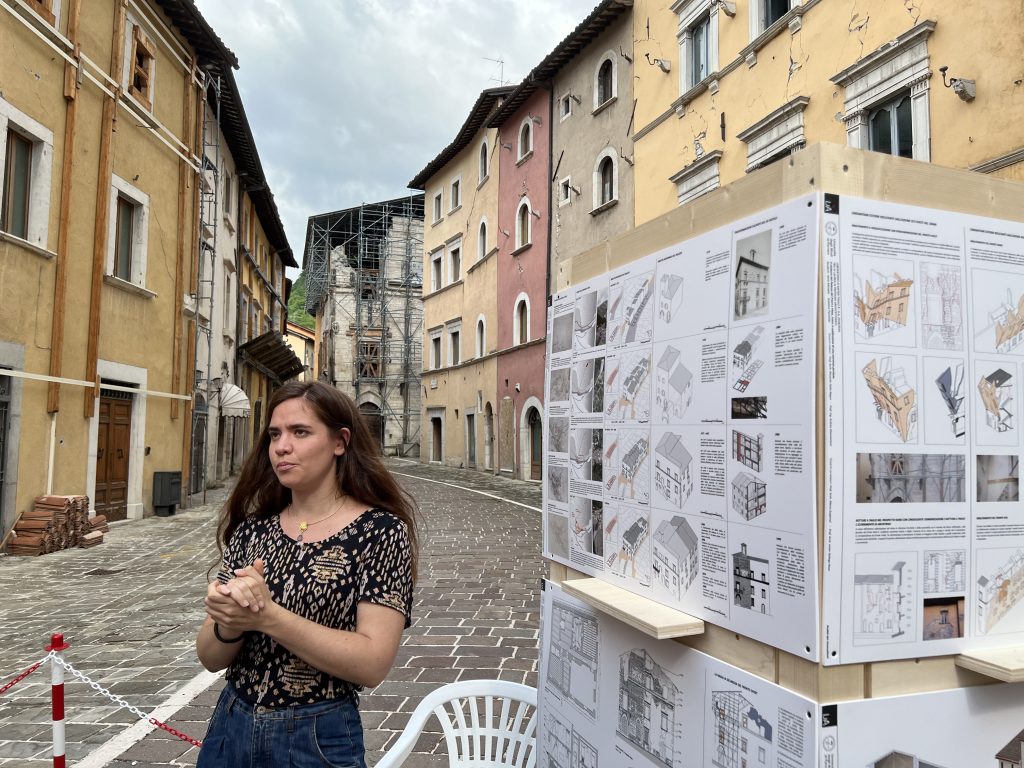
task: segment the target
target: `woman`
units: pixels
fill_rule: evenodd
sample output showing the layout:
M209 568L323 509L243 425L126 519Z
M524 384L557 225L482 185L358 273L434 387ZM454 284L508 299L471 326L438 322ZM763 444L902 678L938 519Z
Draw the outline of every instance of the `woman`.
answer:
M325 766L365 767L357 691L380 683L392 666L404 628L409 626L417 546L414 503L384 468L369 433L350 398L326 384L290 382L279 389L269 403L269 422L244 466L219 522L218 538L224 565L205 596L207 617L197 637L197 653L210 672L226 668L228 683L220 698L198 759L198 766Z

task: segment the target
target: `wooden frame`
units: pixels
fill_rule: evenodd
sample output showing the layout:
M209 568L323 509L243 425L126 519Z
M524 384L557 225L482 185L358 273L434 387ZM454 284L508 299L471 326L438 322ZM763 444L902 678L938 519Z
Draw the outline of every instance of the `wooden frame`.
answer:
M142 30L138 24L133 26L131 56L129 64L129 93L148 109L152 110L152 98L153 72L156 55L156 49L154 44Z
M53 27L56 23L56 17L53 11L53 0L25 0L26 4L49 24Z

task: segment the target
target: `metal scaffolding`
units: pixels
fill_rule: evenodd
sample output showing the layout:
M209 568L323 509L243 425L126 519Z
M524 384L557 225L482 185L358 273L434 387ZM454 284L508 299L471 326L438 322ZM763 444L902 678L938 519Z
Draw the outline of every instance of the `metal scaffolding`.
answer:
M318 377L348 393L355 400L386 455L412 456L418 452L420 425L420 377L422 366L422 273L424 197L423 193L309 217L303 263L306 282L306 310L317 317L319 333Z

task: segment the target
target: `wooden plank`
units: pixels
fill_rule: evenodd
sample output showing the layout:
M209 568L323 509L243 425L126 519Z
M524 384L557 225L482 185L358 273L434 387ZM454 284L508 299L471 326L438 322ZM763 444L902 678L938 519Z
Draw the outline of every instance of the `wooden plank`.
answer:
M566 593L656 639L667 639L702 634L705 628L702 620L629 592L619 587L592 577L564 581L561 586Z
M995 683L992 679L956 666L953 656L878 662L867 665L867 685L866 695L870 698L901 695L974 686Z
M1024 681L1024 646L981 650L961 654L954 659L957 666L1003 682L1019 682Z

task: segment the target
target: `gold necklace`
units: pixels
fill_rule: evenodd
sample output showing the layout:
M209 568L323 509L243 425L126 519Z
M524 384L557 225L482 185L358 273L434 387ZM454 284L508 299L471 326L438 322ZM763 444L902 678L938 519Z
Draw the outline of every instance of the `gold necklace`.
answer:
M296 541L299 545L301 550L303 546L305 532L310 526L314 526L325 521L340 512L344 504L345 499L347 499L347 495L341 497L339 503L331 513L324 517L314 521L310 522L303 520L299 520L299 534ZM292 511L293 515L298 515L290 504L288 508Z

